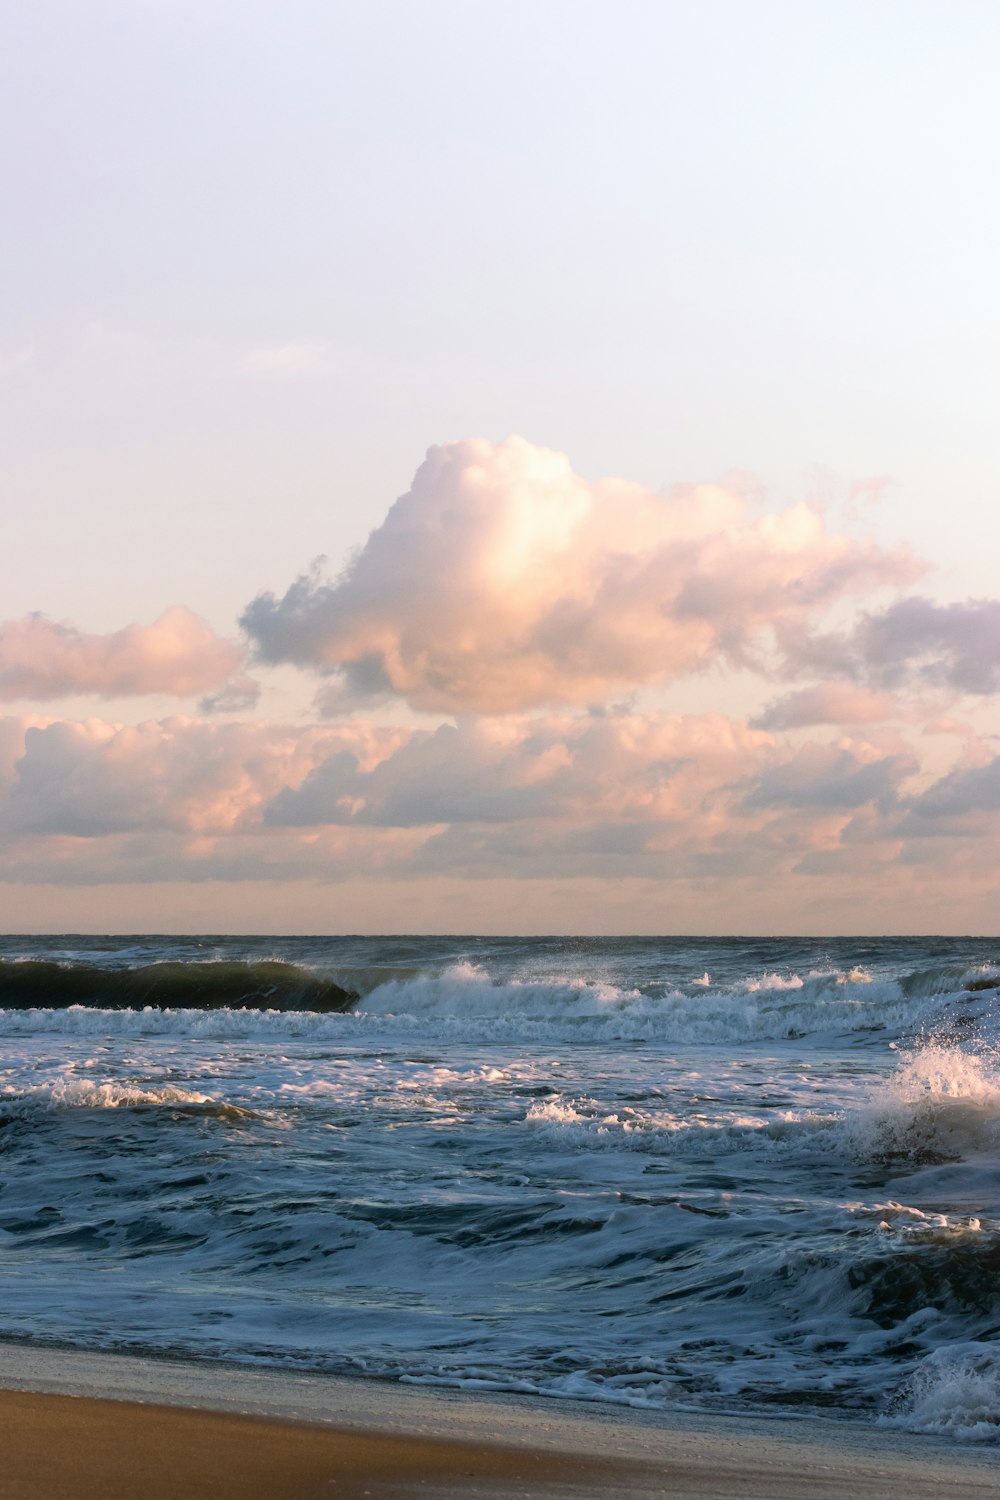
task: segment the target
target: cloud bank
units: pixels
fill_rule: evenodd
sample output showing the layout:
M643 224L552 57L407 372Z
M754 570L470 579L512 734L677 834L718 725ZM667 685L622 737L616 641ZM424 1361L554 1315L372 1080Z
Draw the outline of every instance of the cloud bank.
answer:
M1000 820L996 763L948 774L921 791L916 754L900 736L883 733L796 745L725 716L621 712L607 714L524 716L464 722L427 730L359 722L302 726L173 718L130 726L95 721L0 721L0 877L86 884L108 878L257 880L408 878L424 873L484 878L643 876L654 881L717 881L860 873L905 862L916 847L951 833L955 816L973 807Z
M303 575L280 598L266 593L252 601L241 620L262 661L310 667L336 677L323 699L328 712L391 696L420 710L499 715L547 705L599 703L615 692L715 666L762 664L775 630L790 641L830 605L849 595L908 580L917 568L906 550L891 552L829 532L817 512L804 504L754 519L742 497L717 485L693 485L662 495L617 478L591 483L574 474L566 457L513 436L500 444L471 440L432 448L414 480L339 580Z

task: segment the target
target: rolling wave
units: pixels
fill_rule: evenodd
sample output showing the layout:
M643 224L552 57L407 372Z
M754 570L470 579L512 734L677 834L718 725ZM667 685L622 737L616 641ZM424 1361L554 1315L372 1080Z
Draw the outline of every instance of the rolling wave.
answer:
M392 1034L434 1037L443 1042L711 1045L793 1041L821 1037L851 1039L853 1044L930 1036L947 1045L995 1030L999 977L994 969L949 965L875 977L862 967L781 974L765 971L714 985L707 974L684 983L644 982L632 987L591 976L498 977L484 967L465 960L438 967L314 967L277 958L175 960L106 965L69 958L0 958L0 1032L98 1032L230 1037L336 1036L344 1024L376 1036Z
M356 1002L358 995L325 976L291 963L276 961L241 962L235 961L183 962L167 961L124 968L107 968L85 963L27 959L0 961L0 1008L11 1010L63 1010L73 1007L108 1010L153 1008L202 1011L225 1008L261 1011L344 1012Z

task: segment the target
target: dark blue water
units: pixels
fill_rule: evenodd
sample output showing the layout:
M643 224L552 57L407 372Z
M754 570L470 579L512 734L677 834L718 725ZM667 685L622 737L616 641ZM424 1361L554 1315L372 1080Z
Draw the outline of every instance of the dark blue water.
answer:
M1000 1173L1000 1084L995 1054L996 945L988 939L456 939L452 938L5 938L0 941L0 1335L216 1357L633 1404L842 1411L975 1438L1000 1432Z

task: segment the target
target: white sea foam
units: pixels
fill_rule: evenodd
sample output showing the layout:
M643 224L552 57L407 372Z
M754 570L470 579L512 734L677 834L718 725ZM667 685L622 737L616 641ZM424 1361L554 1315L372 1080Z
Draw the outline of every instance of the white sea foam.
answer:
M493 981L486 970L464 962L438 973L384 983L365 996L356 1015L359 1022L442 1035L451 1040L490 1040L645 1041L657 1043L703 1043L793 1039L812 1034L898 1032L921 1022L934 1008L905 996L896 980L875 981L864 971L754 976L726 988L710 989L705 975L691 986L693 993L678 989L656 993L575 979Z
M967 1440L995 1442L1000 1439L1000 1351L995 1344L971 1341L933 1352L924 1359L907 1382L891 1411L882 1417L883 1424L914 1431L947 1436Z
M716 1156L722 1153L765 1149L796 1144L822 1130L830 1130L840 1124L838 1115L805 1110L783 1110L762 1115L743 1110L717 1108L710 1114L639 1111L625 1107L609 1114L595 1101L554 1099L532 1104L525 1115L525 1124L535 1138L544 1138L553 1148L573 1147L588 1150L636 1150L662 1153L681 1148L688 1155Z
M963 1216L924 1211L912 1206L890 1200L885 1203L850 1203L843 1206L856 1217L877 1221L879 1231L897 1234L910 1242L945 1243L956 1236L981 1233L983 1227L980 1218L974 1215Z
M146 1105L209 1105L217 1102L208 1095L172 1086L151 1086L111 1081L98 1082L87 1078L64 1076L41 1083L26 1085L16 1090L6 1089L0 1091L0 1101L67 1108L108 1109L130 1108Z
M843 1123L842 1138L861 1159L929 1161L967 1158L1000 1144L1000 1079L995 1058L967 1052L959 1047L931 1042L903 1058L897 1071L872 1100L858 1109Z

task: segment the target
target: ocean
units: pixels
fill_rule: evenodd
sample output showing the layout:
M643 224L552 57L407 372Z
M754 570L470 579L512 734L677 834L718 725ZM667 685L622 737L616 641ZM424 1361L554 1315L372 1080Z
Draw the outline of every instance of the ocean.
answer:
M977 1440L1000 1436L1000 943L989 939L158 938L2 937L0 945L0 1339L148 1353L657 1408L840 1415Z

